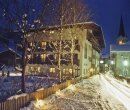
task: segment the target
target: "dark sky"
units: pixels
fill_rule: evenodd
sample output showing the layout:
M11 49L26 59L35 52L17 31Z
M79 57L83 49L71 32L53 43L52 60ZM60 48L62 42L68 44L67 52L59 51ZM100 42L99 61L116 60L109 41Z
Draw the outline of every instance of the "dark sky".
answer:
M85 0L86 3L89 7L92 12L93 16L92 22L93 21L94 21L102 27L106 43L106 49L103 50L103 54L108 54L110 49L109 50L110 44L112 44L116 43L116 41L117 37L118 39L118 34L120 22L121 14L123 17L125 29L126 34L129 40L130 40L130 0Z
M130 40L130 0L86 0L86 2L90 8L93 14L93 20L97 23L102 27L106 43L106 49L103 50L103 54L107 54L109 53L109 49L111 43L112 44L116 43L116 40L118 36L119 27L121 15L123 16L125 30L128 40Z

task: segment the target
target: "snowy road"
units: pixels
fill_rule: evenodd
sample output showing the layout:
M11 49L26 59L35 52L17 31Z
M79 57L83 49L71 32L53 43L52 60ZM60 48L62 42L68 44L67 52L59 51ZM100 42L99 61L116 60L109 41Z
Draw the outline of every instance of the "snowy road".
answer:
M110 94L117 99L129 110L130 110L130 86L125 83L123 83L113 78L108 76L109 75L102 76L101 74L101 78L106 87L107 91L109 91Z
M126 109L121 102L120 102L115 98L114 98L112 94L110 94L105 85L109 82L106 82L111 79L107 79L103 75L99 77L98 75L93 77L86 79L75 85L72 85L70 86L66 89L65 90L56 92L56 94L52 95L47 98L43 100L37 101L31 103L28 108L20 109L23 110L126 110ZM105 83L103 82L106 81Z

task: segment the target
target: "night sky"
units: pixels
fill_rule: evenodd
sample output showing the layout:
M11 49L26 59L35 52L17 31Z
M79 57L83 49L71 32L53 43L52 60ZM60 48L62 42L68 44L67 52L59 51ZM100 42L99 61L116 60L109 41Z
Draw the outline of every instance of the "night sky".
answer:
M116 39L118 38L118 34L120 21L121 15L122 15L124 23L125 31L125 32L127 36L128 40L130 40L130 0L86 0L86 4L88 5L91 10L93 14L93 18L92 20L99 24L102 27L106 43L106 49L103 50L103 54L109 54L109 50L110 44L112 44L116 43Z
M118 39L118 34L120 22L121 15L123 17L125 30L128 40L130 40L130 0L85 0L86 4L87 4L91 11L93 16L92 21L96 22L98 24L102 27L106 43L106 47L103 51L103 54L109 54L109 50L110 44L115 44L116 42L117 37ZM0 25L2 21L0 19Z

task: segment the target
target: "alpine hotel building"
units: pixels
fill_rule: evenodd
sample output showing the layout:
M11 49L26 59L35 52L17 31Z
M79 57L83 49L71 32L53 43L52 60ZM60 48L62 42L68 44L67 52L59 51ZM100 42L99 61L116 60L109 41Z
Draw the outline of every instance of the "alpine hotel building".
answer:
M44 28L38 31L38 35L36 38L38 42L38 40L40 41L36 44L37 46L33 55L31 55L29 63L26 68L26 72L29 73L33 74L38 73L42 75L49 75L50 77L54 77L56 78L61 77L61 79L69 79L80 76L88 76L99 73L99 62L101 54L102 49L105 48L105 44L103 34L101 27L93 22L86 22L84 23L78 23L74 25L54 26L50 26L46 28ZM29 47L32 47L32 40L29 40ZM30 36L36 34L32 31Z

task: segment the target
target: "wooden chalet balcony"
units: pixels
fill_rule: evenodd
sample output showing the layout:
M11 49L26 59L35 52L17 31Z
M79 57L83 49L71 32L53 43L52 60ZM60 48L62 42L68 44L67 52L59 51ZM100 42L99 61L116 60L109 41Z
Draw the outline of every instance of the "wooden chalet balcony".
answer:
M88 33L87 40L91 42L93 47L93 48L99 52L101 51L100 46L98 41L92 33Z
M80 60L78 58L78 54L74 54L73 61L74 64L78 66L80 65L79 62L80 64Z
M79 51L80 53L80 48L79 41L77 40L75 40L75 50Z
M33 59L30 60L29 63L37 64L41 64L54 65L58 65L58 54L56 58L55 55L56 54L53 54L46 56L43 60L40 55L42 54L35 54ZM61 57L61 64L67 65L71 64L71 54L66 54L62 56ZM78 66L79 66L78 54L74 54L73 59L73 63Z
M80 65L80 60L78 59L74 59L74 62L73 63L78 66Z
M75 51L76 50L80 52L80 45L76 45L75 47Z
M60 46L59 41L54 41L52 42L48 42L44 43L47 45L44 45L44 46L39 43L37 46L35 50L35 53L40 54L47 54L51 53L49 54L58 53L59 49L60 49L59 46L59 44ZM71 53L72 44L71 40L64 40L66 41L62 41L61 53L67 54ZM80 51L80 47L79 42L80 41L76 40L74 42L74 50L78 51L79 52ZM29 48L31 48L31 45L29 45Z

